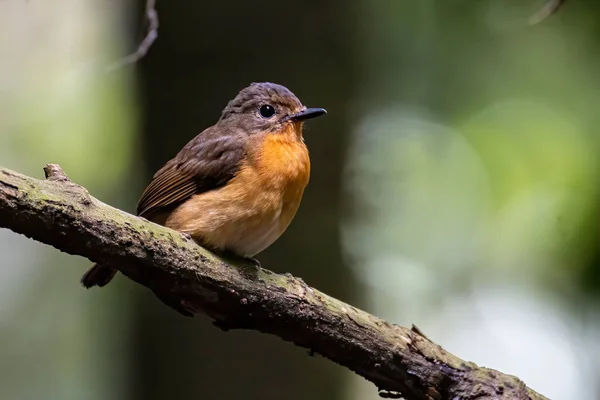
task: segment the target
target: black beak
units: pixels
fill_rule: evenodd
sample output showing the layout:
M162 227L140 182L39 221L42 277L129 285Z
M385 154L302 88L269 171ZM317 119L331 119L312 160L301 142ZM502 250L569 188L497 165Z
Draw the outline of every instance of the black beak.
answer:
M302 121L318 117L323 115L327 113L326 109L320 108L309 108L295 114L289 115L287 119L290 119L294 121Z

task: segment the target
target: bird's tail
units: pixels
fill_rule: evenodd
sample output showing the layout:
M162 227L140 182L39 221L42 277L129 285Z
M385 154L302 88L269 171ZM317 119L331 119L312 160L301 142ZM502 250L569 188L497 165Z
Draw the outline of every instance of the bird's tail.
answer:
M95 264L81 277L81 283L84 287L89 288L95 286L102 287L106 285L110 282L117 272L117 270L113 268L106 266Z

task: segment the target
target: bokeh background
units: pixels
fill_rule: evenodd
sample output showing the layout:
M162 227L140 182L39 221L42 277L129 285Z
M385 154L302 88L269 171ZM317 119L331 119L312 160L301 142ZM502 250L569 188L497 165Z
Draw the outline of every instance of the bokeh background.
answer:
M328 108L328 116L308 124L305 135L312 156L313 174L298 216L283 237L259 257L264 267L297 275L319 289L403 326L414 323L432 339L460 357L518 376L534 389L554 399L600 399L600 161L600 3L594 0L570 0L556 15L536 26L527 26L527 19L543 2L516 0L305 0L301 2L226 0L216 2L158 1L159 39L139 64L106 74L104 67L133 49L144 34L142 2L83 0L0 0L0 165L41 178L44 163L60 163L72 179L88 188L94 197L131 212L154 171L199 131L215 122L222 108L241 88L254 81L272 81L286 85L308 105ZM0 398L15 400L293 399L361 400L379 398L374 387L348 371L281 340L251 332L220 332L205 318L186 319L166 308L146 289L121 277L105 289L85 291L77 281L90 263L0 229Z

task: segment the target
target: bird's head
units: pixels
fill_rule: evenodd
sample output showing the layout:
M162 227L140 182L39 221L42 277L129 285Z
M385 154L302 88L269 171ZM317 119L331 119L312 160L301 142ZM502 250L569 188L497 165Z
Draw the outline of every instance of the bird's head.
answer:
M262 133L276 134L293 130L298 139L302 139L302 126L304 121L326 114L326 110L322 108L306 108L290 90L281 85L266 82L264 83L253 83L240 91L234 99L230 101L223 111L218 123L220 126L229 125L242 130L250 135Z

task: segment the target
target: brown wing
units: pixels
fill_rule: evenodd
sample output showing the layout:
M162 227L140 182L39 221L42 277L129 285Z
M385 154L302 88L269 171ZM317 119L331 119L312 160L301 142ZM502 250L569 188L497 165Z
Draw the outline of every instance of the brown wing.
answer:
M247 135L242 132L224 132L212 126L190 141L179 153L154 175L154 179L144 191L138 203L137 211L139 215L150 219L155 212L168 210L183 202L195 194L209 191L224 186L238 171L246 150Z

